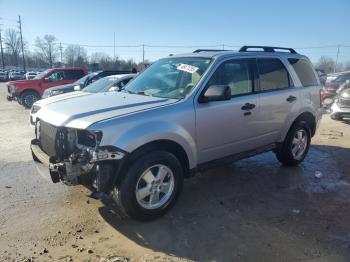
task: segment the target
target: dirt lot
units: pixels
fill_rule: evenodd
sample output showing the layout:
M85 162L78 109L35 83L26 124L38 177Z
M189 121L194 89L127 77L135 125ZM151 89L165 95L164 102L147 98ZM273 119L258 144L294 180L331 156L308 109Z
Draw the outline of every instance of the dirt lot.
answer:
M148 223L137 222L121 217L109 207L89 197L90 192L82 186L68 187L61 184L53 184L39 173L31 158L29 143L34 131L28 125L28 111L15 102L7 102L5 86L0 83L0 257L0 261L183 261L191 260L198 261L350 261L350 124L332 121L328 116L324 116L307 158L300 167L288 168L281 166L272 153L268 153L237 162L232 165L211 170L186 181L183 193L174 209L161 219ZM315 178L315 171L321 171L321 178Z

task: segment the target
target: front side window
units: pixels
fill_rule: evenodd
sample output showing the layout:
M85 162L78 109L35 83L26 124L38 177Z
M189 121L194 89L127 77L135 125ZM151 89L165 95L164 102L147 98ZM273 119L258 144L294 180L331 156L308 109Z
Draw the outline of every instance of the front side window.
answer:
M172 57L159 60L150 66L142 73L126 86L125 91L130 93L160 97L178 99L184 98L198 83L211 62L211 58L185 57L178 58Z
M246 60L240 60L236 59L238 60L233 60L227 61L220 65L210 79L207 86L214 85L226 85L230 87L232 96L250 93L253 91L253 82L250 64L249 60L245 59Z
M262 58L257 60L258 69L260 80L260 91L264 91L280 89L286 88L290 87L290 79L289 74L285 67L279 59L275 58Z
M300 80L302 85L306 87L307 86L319 85L318 84L316 77L312 68L310 64L307 60L303 59L296 59L292 58L294 59L288 59L288 60L291 64L297 75Z
M63 71L56 71L46 78L48 82L54 82L63 80L65 76Z

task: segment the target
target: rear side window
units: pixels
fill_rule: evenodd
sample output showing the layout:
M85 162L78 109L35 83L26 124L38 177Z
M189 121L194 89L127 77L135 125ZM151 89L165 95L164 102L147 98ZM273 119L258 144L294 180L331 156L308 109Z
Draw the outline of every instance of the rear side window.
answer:
M289 74L282 62L278 59L274 58L264 58L262 59L257 59L258 70L260 78L260 90L263 91L273 90L287 88L291 86Z
M303 86L309 86L318 85L318 82L310 64L307 60L303 59L288 59L295 71Z
M65 71L66 79L79 79L83 77L84 75L84 74L83 70L67 70Z

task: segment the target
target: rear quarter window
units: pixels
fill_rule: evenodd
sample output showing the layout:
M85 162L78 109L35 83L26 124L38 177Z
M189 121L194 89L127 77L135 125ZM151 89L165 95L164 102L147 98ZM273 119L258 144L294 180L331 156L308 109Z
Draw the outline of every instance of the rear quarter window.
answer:
M294 59L288 59L288 60L292 66L296 73L302 85L306 87L309 86L318 85L318 82L315 74L310 63L307 60L303 59L296 59L292 58Z
M84 75L84 74L83 70L66 70L65 73L66 79L79 79L83 77Z

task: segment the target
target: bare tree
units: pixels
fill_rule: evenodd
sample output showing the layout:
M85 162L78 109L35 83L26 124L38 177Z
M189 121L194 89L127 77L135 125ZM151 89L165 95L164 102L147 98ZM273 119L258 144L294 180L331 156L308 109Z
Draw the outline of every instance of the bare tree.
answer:
M86 66L87 62L87 53L85 49L79 45L68 45L65 50L64 53L66 64L69 66Z
M52 67L58 55L59 48L56 42L57 40L55 36L53 35L45 35L42 39L39 37L36 38L36 42L35 44L37 48L37 51L41 56L46 63L51 67Z
M4 42L9 54L10 54L10 64L17 66L18 66L18 61L21 47L21 43L20 36L16 30L14 29L7 29L5 32L4 38Z

